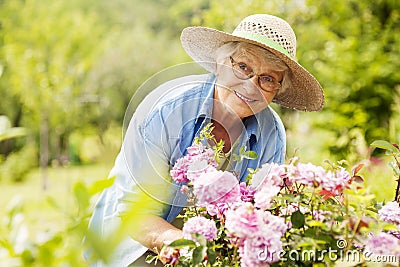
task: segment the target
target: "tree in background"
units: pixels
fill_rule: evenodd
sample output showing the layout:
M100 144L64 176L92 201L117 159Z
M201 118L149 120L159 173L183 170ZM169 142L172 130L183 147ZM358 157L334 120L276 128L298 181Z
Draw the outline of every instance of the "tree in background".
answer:
M0 32L0 90L2 97L0 112L10 118L13 126L25 126L40 146L41 167L44 171L51 161L75 152L70 143L70 136L73 131L98 136L102 140L103 133L114 125L122 125L125 110L134 92L146 79L159 70L180 62L185 57L178 38L171 38L175 33L170 24L164 27L163 21L167 21L165 10L171 1L162 2L154 1L79 1L20 1L7 0L0 2L1 25ZM7 155L16 147L11 144L6 147L2 145L1 154ZM114 137L121 140L121 134Z
M400 67L400 2L391 0L369 1L362 1L349 0L345 1L307 1L309 12L298 16L297 22L302 23L300 30L300 37L303 43L309 44L308 50L301 50L301 56L305 63L315 69L323 83L327 98L326 109L318 127L324 127L336 133L338 142L328 145L332 152L343 158L348 156L358 138L365 138L367 145L377 139L388 139L391 117L395 115L394 102L399 95L400 75L398 71ZM322 53L317 53L319 47ZM319 38L314 38L316 33ZM306 34L307 30L311 33Z
M82 108L85 104L85 96L90 93L82 86L86 75L93 64L95 58L101 50L101 39L102 29L98 25L98 19L95 14L82 12L72 8L62 1L9 1L1 3L2 43L1 51L3 70L3 77L6 81L7 87L0 90L7 91L18 101L16 109L22 109L24 113L22 124L39 137L40 155L40 165L43 171L43 187L46 187L46 169L49 162L50 141L56 143L61 141L74 128L85 122L81 117ZM60 147L59 143L54 147Z

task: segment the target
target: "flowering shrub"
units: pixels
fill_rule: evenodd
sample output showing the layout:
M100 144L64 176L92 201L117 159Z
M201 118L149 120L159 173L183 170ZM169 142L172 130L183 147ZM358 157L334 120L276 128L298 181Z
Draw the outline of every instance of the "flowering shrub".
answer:
M363 180L358 174L362 166L358 166L350 173L341 166L330 163L327 169L310 163L304 164L294 157L284 164L267 163L249 174L246 181L240 183L233 172L217 170L218 163L222 156L221 142L215 146L207 147L200 142L209 139L213 140L211 133L212 128L208 127L189 149L187 155L179 160L171 171L172 178L179 183L185 183L181 190L188 195L190 205L185 208L183 218L185 222L183 227L184 239L177 240L168 245L169 254L162 256L164 261L170 262L166 266L239 266L246 267L269 266L308 266L319 262L331 264L339 261L360 264L385 257L385 264L398 265L400 258L400 208L398 202L376 203L373 196L362 185ZM235 156L236 161L255 156L241 148L243 155Z
M196 239L191 235L194 233L200 234L204 236L208 241L214 240L217 236L217 230L215 222L204 217L198 216L194 217L192 217L187 220L182 230L183 230L183 235L185 239L196 241Z

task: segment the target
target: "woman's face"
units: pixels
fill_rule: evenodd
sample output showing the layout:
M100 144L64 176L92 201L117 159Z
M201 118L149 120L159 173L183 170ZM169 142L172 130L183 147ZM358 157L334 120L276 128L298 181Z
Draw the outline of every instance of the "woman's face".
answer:
M246 53L234 54L231 57L234 63L232 64L245 63L241 65L236 65L236 68L242 68L247 66L255 74L252 78L245 80L237 78L233 72L231 59L229 57L221 64L217 64L216 69L216 75L217 77L214 98L226 106L230 111L235 113L242 119L257 113L266 108L275 96L278 91L274 91L268 92L262 89L259 84L259 75L272 77L276 81L280 82L283 77L283 73L276 70L274 66L249 51L246 51Z

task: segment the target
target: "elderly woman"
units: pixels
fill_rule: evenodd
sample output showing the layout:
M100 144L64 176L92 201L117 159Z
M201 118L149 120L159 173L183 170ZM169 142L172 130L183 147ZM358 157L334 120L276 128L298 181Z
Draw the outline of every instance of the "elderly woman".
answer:
M316 79L295 61L296 41L295 34L288 23L281 19L270 15L253 15L243 19L232 34L204 27L190 27L183 30L181 38L182 44L187 53L198 63L211 73L207 75L196 75L179 78L161 85L145 98L131 119L119 154L110 175L115 178L114 184L103 192L96 205L90 224L90 229L104 238L120 225L126 211L140 213L140 220L126 233L126 237L113 252L111 261L106 264L98 261L96 266L128 266L148 250L161 249L164 244L182 237L182 231L171 224L186 204L186 197L179 191L180 185L172 182L169 173L176 161L186 153L187 149L206 124L212 122L214 127L212 132L216 139L225 141L223 150L228 156L237 153L237 149L244 146L258 154L257 160L246 160L232 164L220 164L219 168L234 171L242 181L248 173L248 168L255 169L268 162L284 162L286 141L284 127L279 117L268 104L275 102L285 107L307 111L317 111L322 108L324 101L322 88Z

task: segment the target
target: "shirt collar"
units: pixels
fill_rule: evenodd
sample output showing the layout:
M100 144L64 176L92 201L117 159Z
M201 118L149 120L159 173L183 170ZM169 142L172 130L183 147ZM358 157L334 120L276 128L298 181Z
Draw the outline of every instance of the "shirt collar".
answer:
M253 135L256 140L256 142L259 138L261 132L261 128L259 124L259 121L261 121L257 118L259 113L245 118L244 122L249 139Z

